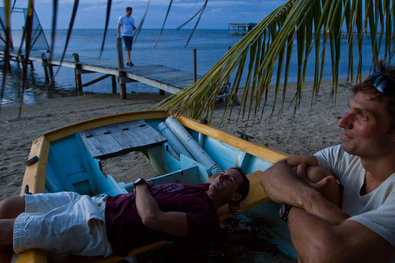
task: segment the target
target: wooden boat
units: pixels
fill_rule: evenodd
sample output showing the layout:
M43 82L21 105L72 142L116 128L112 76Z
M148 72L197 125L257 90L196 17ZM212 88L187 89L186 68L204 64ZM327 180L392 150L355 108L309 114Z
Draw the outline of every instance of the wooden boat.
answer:
M114 195L132 191L133 183L116 182L111 175L103 174L101 167L101 159L123 154L132 151L143 151L158 176L151 179L155 183L181 182L186 183L203 183L211 174L209 167L183 155L178 156L170 151L168 141L159 133L158 124L170 116L164 111L141 111L114 115L102 117L78 123L43 134L33 140L21 189L21 194L64 191L75 191L81 194L97 195L103 193ZM200 140L206 153L212 158L221 169L237 166L242 168L251 180L250 193L246 200L243 209L255 216L263 217L268 223L273 234L272 240L286 254L297 257L291 245L286 224L281 221L278 216L278 206L269 201L262 187L259 183L259 174L277 161L287 156L275 151L252 143L186 117L177 117L177 119L195 140ZM32 249L19 255L15 262L46 262L47 258L44 252ZM165 241L161 241L134 250L127 256L132 256L165 243ZM114 256L107 258L94 258L94 262L117 262L121 258ZM220 212L220 220L231 216L225 205ZM91 261L92 258L77 257L72 261L79 262Z

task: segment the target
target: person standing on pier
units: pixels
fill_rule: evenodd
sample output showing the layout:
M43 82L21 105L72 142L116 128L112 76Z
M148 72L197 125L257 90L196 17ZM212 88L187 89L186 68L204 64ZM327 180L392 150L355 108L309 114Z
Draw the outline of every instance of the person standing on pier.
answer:
M122 16L119 17L117 31L117 36L119 39L122 35L126 48L126 65L131 66L135 65L131 62L131 53L133 41L133 31L136 30L135 24L134 22L134 18L131 16L133 11L132 7L127 7L126 10L126 14Z

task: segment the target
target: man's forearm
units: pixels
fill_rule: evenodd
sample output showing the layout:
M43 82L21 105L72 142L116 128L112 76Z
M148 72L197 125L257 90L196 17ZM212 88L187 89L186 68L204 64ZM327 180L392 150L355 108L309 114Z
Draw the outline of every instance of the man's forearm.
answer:
M321 194L313 189L314 192L311 194L309 199L304 202L303 209L310 214L314 215L331 223L332 224L340 224L346 220L349 216L345 212L335 205L329 201Z
M314 190L304 183L299 179L297 177L291 166L287 164L286 159L275 164L264 172L261 177L260 181L270 199L278 203L286 203L293 206L304 208L304 202L310 198L310 196Z
M136 190L136 207L139 215L143 222L143 223L149 219L150 219L156 216L160 210L159 206L158 206L157 202L151 194L149 190L149 187L145 184L141 185L138 185L135 190Z

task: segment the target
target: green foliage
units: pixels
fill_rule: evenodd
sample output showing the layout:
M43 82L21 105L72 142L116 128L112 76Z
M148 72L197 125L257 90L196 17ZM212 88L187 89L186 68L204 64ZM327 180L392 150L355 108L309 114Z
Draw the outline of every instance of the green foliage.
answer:
M337 1L321 0L290 0L273 11L266 17L251 31L234 45L201 79L179 92L161 102L159 108L168 110L173 113L187 115L197 119L204 118L211 120L217 96L225 83L234 76L231 92L231 98L235 97L242 85L241 81L245 68L247 73L241 100L240 112L243 117L250 118L252 114L256 115L260 109L263 110L269 98L270 85L275 69L278 69L275 78L273 112L281 92L281 107L284 103L287 91L288 77L294 42L296 42L297 58L297 86L295 96L295 108L299 107L306 75L306 68L308 58L313 51L315 56L314 67L314 82L312 100L318 94L322 80L325 61L325 55L328 47L330 53L333 84L331 94L336 97L337 91L340 57L342 30L346 30L348 53L348 75L350 79L354 79L353 73L354 61L352 56L354 49L353 40L357 36L358 67L356 80L361 81L362 59L363 45L364 41L371 41L373 66L377 65L379 59L378 54L382 45L385 49L385 59L389 60L394 49L395 37L393 30L395 24L394 19L394 2L389 0L341 0ZM230 99L224 111L224 117L227 112L231 113L235 103L235 99ZM285 75L281 76L284 68Z

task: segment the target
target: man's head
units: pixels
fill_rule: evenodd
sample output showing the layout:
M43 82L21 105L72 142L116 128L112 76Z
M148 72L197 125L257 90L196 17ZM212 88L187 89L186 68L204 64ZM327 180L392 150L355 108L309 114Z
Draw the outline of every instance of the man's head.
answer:
M129 16L131 15L133 10L132 7L126 7L126 15Z
M213 175L214 179L210 184L208 192L210 197L222 203L235 202L239 202L243 200L247 197L249 190L249 181L244 173L241 168L236 167L225 170L217 174Z
M339 122L339 126L345 130L342 136L342 148L349 153L355 155L362 157L374 158L382 156L391 151L395 145L395 67L385 64L381 60L377 72L369 76L364 82L353 87L352 91L354 95L349 104L350 108L350 112L344 115Z

